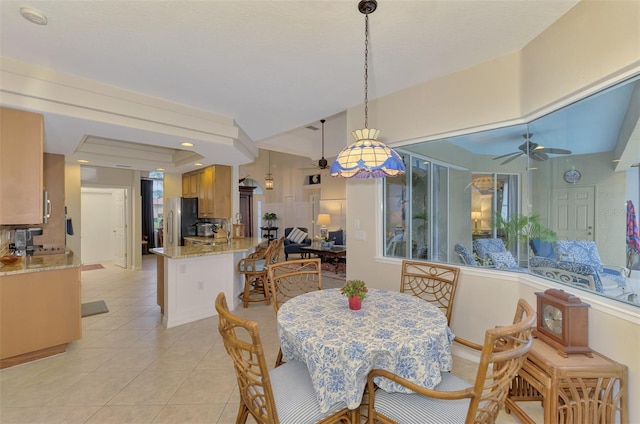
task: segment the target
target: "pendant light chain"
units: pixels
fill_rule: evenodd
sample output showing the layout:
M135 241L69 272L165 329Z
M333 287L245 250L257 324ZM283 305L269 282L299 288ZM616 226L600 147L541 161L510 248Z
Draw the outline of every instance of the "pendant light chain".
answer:
M364 128L369 128L368 125L368 49L369 27L369 17L368 19L369 14L367 13L365 16L365 52L364 79L365 85L364 83L365 91L364 103L365 109L365 121Z

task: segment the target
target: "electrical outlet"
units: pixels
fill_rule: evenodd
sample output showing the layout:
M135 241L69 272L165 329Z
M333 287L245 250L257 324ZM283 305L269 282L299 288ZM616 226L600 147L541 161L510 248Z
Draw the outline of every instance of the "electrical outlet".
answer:
M355 240L360 241L366 241L366 232L364 231L355 231Z

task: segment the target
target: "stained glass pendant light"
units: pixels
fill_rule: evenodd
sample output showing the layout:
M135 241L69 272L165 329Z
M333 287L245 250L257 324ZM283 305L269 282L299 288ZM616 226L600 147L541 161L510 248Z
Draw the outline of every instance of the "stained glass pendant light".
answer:
M368 128L368 45L369 27L368 16L377 9L377 0L361 0L358 5L359 11L365 15L365 94L364 98L365 116L365 128L353 131L352 134L356 141L341 151L330 168L330 175L335 177L340 176L347 178L377 178L401 175L407 171L401 157L395 151L376 139L381 130Z

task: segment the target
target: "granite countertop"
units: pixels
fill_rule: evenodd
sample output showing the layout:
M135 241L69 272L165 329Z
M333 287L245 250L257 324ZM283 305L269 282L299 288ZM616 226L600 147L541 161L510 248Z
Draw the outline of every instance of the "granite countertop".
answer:
M10 265L0 264L0 276L7 275L21 274L26 273L47 271L71 268L79 268L81 265L80 259L70 250L64 254L60 254L37 256L24 256L20 262Z
M172 259L177 259L202 256L215 255L240 252L246 252L255 248L261 242L261 238L245 238L241 239L232 239L230 243L226 243L210 245L202 244L198 245L149 249L150 252Z

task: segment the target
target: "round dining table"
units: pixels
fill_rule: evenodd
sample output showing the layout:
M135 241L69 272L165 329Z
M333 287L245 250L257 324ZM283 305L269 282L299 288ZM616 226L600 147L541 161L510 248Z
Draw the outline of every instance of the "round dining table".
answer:
M361 403L368 373L373 369L386 369L426 388L434 388L441 380L441 373L450 371L452 367L451 343L454 337L448 326L446 317L440 309L425 300L403 293L370 288L360 310L350 310L347 297L341 294L339 289L328 289L308 293L292 298L279 307L277 315L277 324L283 357L287 360L296 360L306 363L322 410L327 411L334 404L343 400L351 410L357 408ZM375 381L381 389L391 392L407 392L404 388L388 380Z

